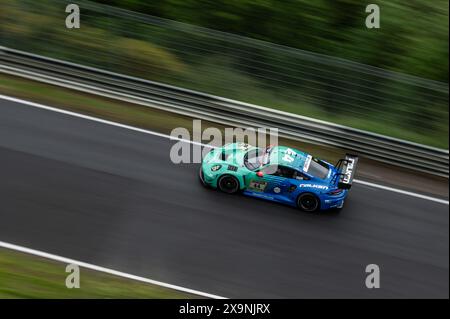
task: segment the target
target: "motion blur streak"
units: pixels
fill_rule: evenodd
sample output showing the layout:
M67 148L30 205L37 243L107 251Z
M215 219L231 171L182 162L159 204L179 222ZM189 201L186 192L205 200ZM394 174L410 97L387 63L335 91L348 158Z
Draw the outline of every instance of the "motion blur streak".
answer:
M172 140L181 141L192 144L213 148L213 146L179 138L165 134L147 130L127 125L98 118L77 113L56 108L20 99L13 97L2 95L0 93L0 99L6 100L19 103L26 105L43 109L68 115L102 123L104 124L111 125L135 131L137 132L149 134L164 138L167 138ZM367 186L381 189L394 192L405 195L424 199L447 205L449 205L449 201L442 199L437 198L399 189L365 181L361 180L355 179L355 182Z
M402 1L376 1L383 9L382 28L369 31L364 24L366 3L359 1L309 1L241 0L229 5L227 1L103 1L113 6L82 0L76 2L82 9L81 28L76 30L62 28L61 15L69 0L4 0L0 3L2 16L0 30L2 46L106 70L276 109L441 148L448 150L448 1L443 0L397 3ZM201 25L263 39L262 41L195 26ZM165 11L171 20L162 19L161 14ZM122 6L139 12L123 10L117 6ZM195 25L177 22L172 20L191 22ZM259 4L266 9L258 12ZM271 19L259 19L267 15Z
M448 207L438 203L379 189L355 186L343 212L339 214L303 214L294 209L250 198L229 196L203 189L197 181L198 165L174 165L168 159L171 141L153 136L55 112L49 112L2 99L0 103L0 165L2 171L0 225L0 237L3 241L89 263L228 297L293 297L300 298L323 297L428 297L448 298L449 220ZM370 290L365 287L365 266L374 263L380 266L381 272L381 289Z

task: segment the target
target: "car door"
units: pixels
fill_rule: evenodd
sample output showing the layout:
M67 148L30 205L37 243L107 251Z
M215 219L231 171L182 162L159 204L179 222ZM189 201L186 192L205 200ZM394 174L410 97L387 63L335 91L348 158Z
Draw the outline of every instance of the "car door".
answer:
M286 178L286 172L289 172L290 168L278 165L267 165L261 169L256 172L254 172L248 177L247 186L247 190L255 193L259 193L263 196L275 200L282 200L282 196L284 196L288 191L290 185L289 178Z

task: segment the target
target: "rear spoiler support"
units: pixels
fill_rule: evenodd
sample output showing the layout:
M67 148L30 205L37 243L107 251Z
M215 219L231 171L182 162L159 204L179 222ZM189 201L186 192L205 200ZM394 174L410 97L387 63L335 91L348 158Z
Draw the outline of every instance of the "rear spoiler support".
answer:
M340 173L338 174L339 176L338 189L350 189L352 185L356 170L359 159L357 155L350 154L346 154L345 159L340 159L336 165L336 167Z

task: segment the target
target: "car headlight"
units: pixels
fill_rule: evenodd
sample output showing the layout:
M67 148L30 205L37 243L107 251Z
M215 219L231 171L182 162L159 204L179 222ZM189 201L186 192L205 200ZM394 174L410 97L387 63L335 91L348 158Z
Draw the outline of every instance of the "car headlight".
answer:
M221 169L222 165L215 165L211 167L211 171L215 172Z

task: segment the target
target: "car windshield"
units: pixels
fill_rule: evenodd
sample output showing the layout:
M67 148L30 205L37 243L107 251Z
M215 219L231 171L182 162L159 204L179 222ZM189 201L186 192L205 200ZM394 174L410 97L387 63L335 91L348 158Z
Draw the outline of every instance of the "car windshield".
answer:
M260 149L253 149L255 150L251 150L245 154L244 159L244 163L247 169L251 170L255 170L259 168L263 165L264 165L268 164L269 160L268 152L265 151Z
M321 179L325 179L328 175L329 171L329 166L325 163L315 158L313 158L311 162L307 171L307 173L313 176Z

